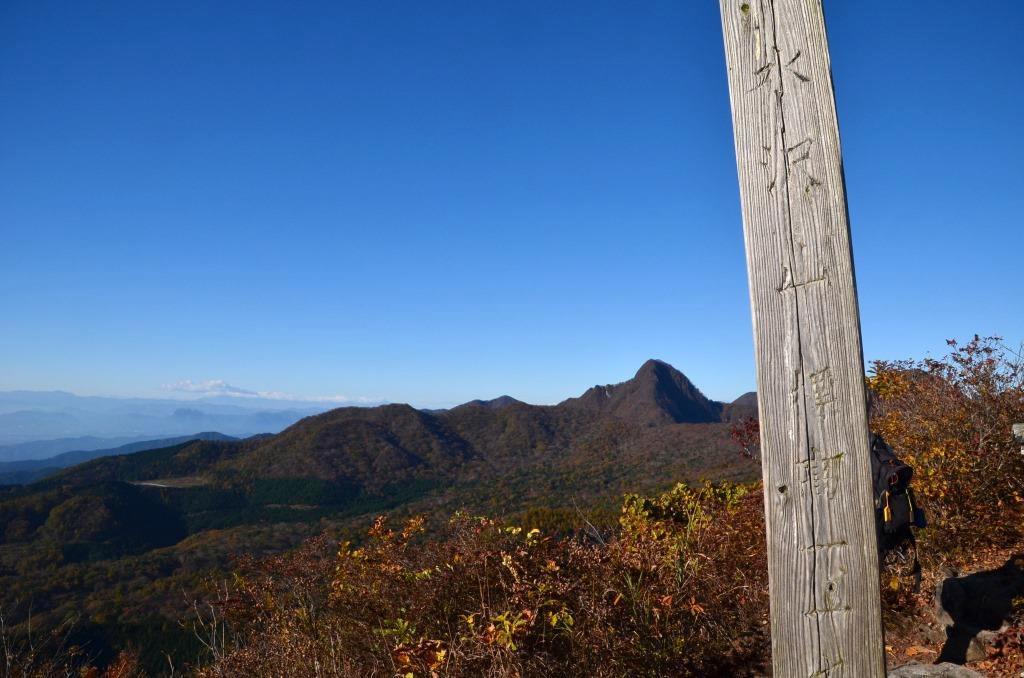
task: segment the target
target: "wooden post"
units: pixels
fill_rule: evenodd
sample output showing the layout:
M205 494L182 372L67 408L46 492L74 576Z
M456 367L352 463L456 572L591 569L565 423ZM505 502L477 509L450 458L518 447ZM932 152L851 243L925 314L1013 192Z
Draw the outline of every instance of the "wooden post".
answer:
M733 119L755 339L768 550L774 676L871 678L885 675L885 665L862 349L839 137L821 0L720 0Z

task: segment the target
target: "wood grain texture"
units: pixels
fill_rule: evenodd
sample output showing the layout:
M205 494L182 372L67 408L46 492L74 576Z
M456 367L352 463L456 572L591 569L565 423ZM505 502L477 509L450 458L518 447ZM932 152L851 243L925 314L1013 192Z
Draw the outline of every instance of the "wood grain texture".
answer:
M773 665L775 676L871 678L886 675L871 483L862 348L839 137L823 13L820 0L720 0L733 118L755 338L769 560Z

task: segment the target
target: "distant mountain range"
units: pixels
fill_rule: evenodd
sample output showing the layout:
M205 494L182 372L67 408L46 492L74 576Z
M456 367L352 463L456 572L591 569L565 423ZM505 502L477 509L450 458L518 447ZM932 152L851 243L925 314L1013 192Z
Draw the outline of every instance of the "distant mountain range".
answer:
M338 407L339 403L328 401L297 401L252 397L215 396L192 399L159 399L80 396L60 391L0 391L0 461L41 458L73 450L109 448L130 442L187 435L204 430L214 430L241 437L264 432L275 433L304 417Z
M238 439L216 432L201 432L195 434L171 438L133 442L112 448L100 449L83 449L70 451L39 459L25 459L18 461L0 462L0 485L23 484L34 482L53 474L59 470L99 457L125 455L153 449L165 448L182 443L197 440L231 441ZM86 438L85 441L99 441L104 439ZM84 440L82 439L65 439L69 440ZM57 441L45 441L51 443Z
M507 396L487 401L477 400L443 411L423 411L404 404L338 408L304 417L279 433L240 440L206 439L130 453L123 449L56 472L32 484L0 488L0 609L10 610L17 600L33 600L33 622L42 629L86 609L84 634L107 651L128 645L151 648L165 666L160 646L131 635L143 629L164 628L162 639L177 637L173 620L184 613L182 590L194 590L204 573L224 569L235 554L277 552L326 529L339 538L358 538L376 514L385 512L446 517L459 510L512 516L521 523L556 529L573 521L579 511L610 510L626 492L658 492L678 482L711 479L749 480L758 477L758 466L739 455L728 435L729 422L757 414L756 396L748 393L730 404L710 400L680 372L662 361L650 360L628 382L592 387L580 396L552 406L529 405Z
M729 404L707 399L687 377L667 363L650 359L628 382L592 387L582 395L553 406L530 405L507 396L488 401L475 400L445 411L418 410L406 404L339 408L304 418L276 435L248 441L195 443L203 448L204 467L197 467L192 459L181 469L170 459L151 469L123 463L119 458L101 459L58 476L67 480L86 477L91 481L156 480L160 474L209 474L216 477L311 478L354 485L370 493L399 481L448 478L467 469L501 468L511 470L534 461L552 463L562 454L576 450L583 442L604 434L608 428L629 428L630 436L642 440L663 437L666 429L683 424L721 424L756 413L756 396L748 394Z

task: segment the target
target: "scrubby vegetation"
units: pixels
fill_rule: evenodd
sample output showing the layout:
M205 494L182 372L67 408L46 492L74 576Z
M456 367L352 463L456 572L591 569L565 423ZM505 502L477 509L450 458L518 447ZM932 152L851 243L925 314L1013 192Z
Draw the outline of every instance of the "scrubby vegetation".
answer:
M917 532L917 551L924 569L924 584L919 593L898 584L896 579L885 579L883 588L888 637L909 652L905 658L932 659L941 652L941 642L932 646L914 634L921 629L921 619L930 619L936 582L950 572L994 572L1009 562L1024 562L1024 455L1012 435L1012 424L1024 421L1024 362L1020 352L1004 345L999 337L975 337L963 344L949 340L950 353L942 358L874 362L868 382L873 398L871 429L880 433L916 471L912 483L919 502L928 511L930 526ZM1011 611L987 658L975 665L989 676L1019 676L1024 666L1024 600L987 602L1006 604Z
M942 359L911 360L873 363L869 384L877 399L871 422L872 429L882 434L915 470L913 487L932 515L934 529L924 530L922 536L931 550L946 553L988 546L1013 544L1021 538L1020 508L1024 499L1024 456L1012 436L1012 424L1024 421L1024 361L997 338L975 337L963 346L950 339L951 353Z
M499 443L509 452L467 460L459 475L431 479L418 471L375 494L340 477L210 476L208 483L168 490L127 485L123 471L195 473L193 458L236 459L233 447L152 453L149 460L110 460L87 468L89 481L78 488L67 479L0 497L8 544L0 551L0 574L13 591L34 592L64 619L79 605L87 619L69 639L68 667L91 661L129 672L169 670L207 676L342 676L753 675L766 671L769 658L766 567L761 487L739 479L757 455L757 420L733 418L736 465L723 464L717 451L728 436L725 424L674 424L645 428L612 417L565 429L552 423L560 411L535 412L515 404L496 412L478 406L449 418L477 451ZM925 633L935 584L948 566L961 571L996 568L1024 548L1024 458L1012 437L1011 424L1024 420L1024 367L1019 356L993 338L975 338L939 359L874 363L868 381L873 401L871 425L917 470L913 486L932 523L917 533L925 585L882 572L889 661L934 660L944 639ZM993 675L1017 675L1024 666L1024 605L1016 602L982 667ZM678 469L699 468L701 444L715 453L716 482L664 483ZM155 498L168 521L164 530L149 534L135 529L131 510ZM55 535L69 535L79 544L99 543L103 548L67 554ZM199 592L208 572L205 591L187 615L180 607L184 592ZM74 501L103 508L102 520L80 516ZM188 534L171 546L159 548L162 533ZM228 567L226 554L245 554Z
M0 488L0 610L6 614L13 633L24 634L30 617L39 630L70 624L85 655L106 664L124 648L137 648L140 664L151 672L167 671L169 654L177 666L196 662L201 650L190 631L178 622L190 613L189 599L198 595L205 578L230 576L236 555L264 556L290 549L316 534L329 532L332 539L360 539L376 515L389 512L397 521L414 514L430 514L428 529L442 535L447 517L462 509L540 528L550 535L576 529L581 509L602 529L617 524L618 505L626 492L660 493L678 482L702 479L750 480L757 476L757 465L732 453L725 423L677 423L666 407L677 413L686 410L680 399L704 397L671 387L685 380L666 365L650 363L630 383L606 388L628 395L615 401L650 426L579 404L541 407L514 402L466 405L447 412L425 413L406 406L344 408L304 420L279 435L243 441L203 441L93 460L28 486Z
M527 526L460 514L452 518L442 539L421 540L425 519L416 517L393 529L380 517L359 548L345 542L335 555L323 540L314 541L290 555L248 563L221 596L208 623L224 626L210 635L216 660L202 675L488 675L736 675L763 662L767 586L759 493L746 486L710 484L694 489L681 485L655 498L626 497L617 532L605 539L596 534L553 538Z
M294 554L260 562L248 561L233 584L222 590L207 624L218 642L210 644L213 660L202 675L498 675L745 675L763 671L768 660L767 593L762 504L758 485L681 485L654 498L626 497L615 532L605 535L577 515L579 531L557 538L532 526L457 514L442 536L423 540L420 517L394 529L379 518L358 548L346 543L333 555L327 542L313 541ZM918 471L914 485L933 522L918 535L930 585L940 567L984 564L981 553L1003 553L1022 543L1024 465L1010 425L1024 419L1021 361L994 339L975 339L941 359L875 363L868 383L877 401L871 422ZM928 652L909 624L931 605L928 587L916 592L899 579L883 576L888 633L893 661ZM994 672L1017 670L1024 664L1019 613L999 639L985 667ZM756 455L756 427L746 420L732 428L744 454Z

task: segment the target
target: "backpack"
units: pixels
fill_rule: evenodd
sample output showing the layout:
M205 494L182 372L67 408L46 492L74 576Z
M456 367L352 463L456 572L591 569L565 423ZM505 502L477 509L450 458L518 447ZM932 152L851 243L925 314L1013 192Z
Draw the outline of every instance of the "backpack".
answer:
M870 454L876 513L876 530L878 541L881 572L892 576L889 586L895 591L903 587L902 581L908 583L913 591L919 591L922 573L917 554L916 540L910 527L924 528L927 524L923 510L917 504L910 483L913 477L913 469L900 459L880 435L870 434Z
M870 442L872 474L873 478L876 514L881 533L888 535L909 535L911 526L921 528L927 527L927 523L924 512L917 504L910 483L913 477L913 469L898 458L896 454L879 434L871 434Z

